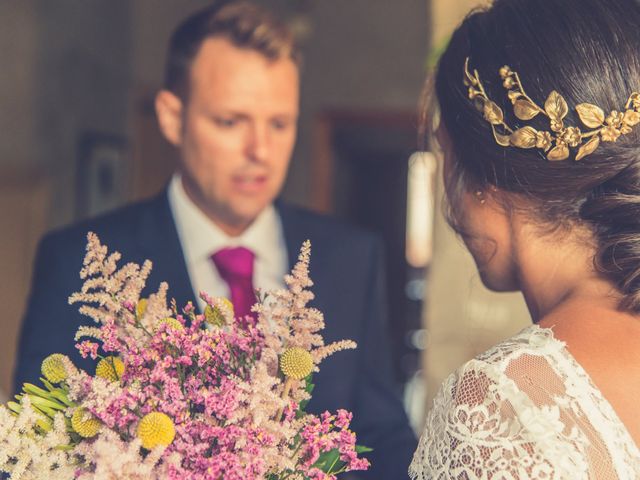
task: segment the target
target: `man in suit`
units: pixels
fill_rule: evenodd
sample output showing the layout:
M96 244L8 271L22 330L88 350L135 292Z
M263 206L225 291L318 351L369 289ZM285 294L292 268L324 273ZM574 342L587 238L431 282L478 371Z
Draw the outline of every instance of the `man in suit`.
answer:
M246 2L224 2L198 12L179 25L170 42L164 88L156 96L156 111L162 133L180 152L179 168L166 189L156 197L49 234L39 244L32 289L22 331L14 386L38 378L40 361L53 351L69 354L80 367L93 368L74 351L73 335L79 325L88 323L66 299L81 286L79 275L88 230L96 232L110 250L122 252L124 262L152 259L154 267L148 282L150 291L166 279L179 306L197 298L198 291L231 298L238 314L247 313L256 286L265 289L282 287L284 274L292 267L304 239L312 240L311 276L314 281L315 306L326 314L325 340L352 339L358 343L357 351L341 352L326 360L315 378L316 388L308 409L313 412L345 408L354 412L353 429L359 434L359 443L372 447L372 469L361 478L404 479L416 443L400 401L394 393L387 335L385 292L381 244L375 236L275 200L284 182L296 135L299 98L299 54L289 30L261 9Z

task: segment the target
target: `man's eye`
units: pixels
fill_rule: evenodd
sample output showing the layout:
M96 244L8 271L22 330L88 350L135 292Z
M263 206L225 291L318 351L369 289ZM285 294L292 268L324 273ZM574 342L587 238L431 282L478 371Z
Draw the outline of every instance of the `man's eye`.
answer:
M214 119L214 120L217 125L223 128L230 128L234 126L238 123L236 119L232 118L228 118L218 117Z
M290 123L289 121L276 119L271 122L273 128L277 130L283 130L289 127Z

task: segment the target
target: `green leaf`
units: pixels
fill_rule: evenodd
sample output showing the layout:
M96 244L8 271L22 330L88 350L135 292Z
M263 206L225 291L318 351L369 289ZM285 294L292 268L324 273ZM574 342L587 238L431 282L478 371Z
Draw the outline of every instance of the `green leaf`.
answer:
M366 453L374 451L375 450L371 448L366 446L360 445L356 445L355 449L356 453L360 454L362 453Z
M44 434L45 434L50 431L53 427L53 421L46 417L44 417L37 420L36 423L37 428Z
M53 391L52 394L55 398L57 400L64 404L64 405L68 407L75 406L75 403L70 400L69 400L67 392L62 390L56 390L58 391Z
M43 384L49 391L53 391L57 389L57 387L53 386L50 382L43 377L41 377L40 380Z
M59 445L55 447L55 450L64 451L70 451L74 449L74 445Z
M329 469L339 461L340 454L338 449L334 449L320 454L318 459L314 465L314 467L318 468L324 472L328 474Z
M35 412L39 413L45 416L53 419L58 411L45 406L40 406L32 405L32 409L33 408Z
M46 408L61 411L66 409L66 407L57 402L50 399L45 398L34 395L28 395L31 402L32 406L40 408Z
M37 396L45 399L50 398L50 392L43 389L34 385L26 382L23 386L23 391L31 396Z
M312 381L312 379L313 375L311 374L305 378L306 387L305 385L305 391L310 394L312 393L315 387L315 385Z
M61 402L68 407L75 406L75 403L71 401L68 397L68 389L60 387L56 387L44 378L39 378L43 384L48 390L50 394L47 398L50 398Z
M18 414L22 411L22 407L19 403L11 401L9 401L6 405L8 409L16 414Z
M305 377L305 392L311 395L315 387L315 383L312 383L312 379L313 375L311 374ZM297 419L301 418L304 414L309 400L305 400L300 402L298 409L296 413L296 417Z

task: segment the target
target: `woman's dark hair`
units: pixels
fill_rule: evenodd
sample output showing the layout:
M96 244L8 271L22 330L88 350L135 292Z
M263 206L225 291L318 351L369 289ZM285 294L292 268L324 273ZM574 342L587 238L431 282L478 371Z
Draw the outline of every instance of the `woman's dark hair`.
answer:
M516 118L498 72L506 64L518 73L528 95L540 106L554 89L565 98L569 106L568 125L581 126L574 106L587 102L599 106L606 112L623 110L631 93L640 91L640 3L636 0L496 0L490 8L472 12L455 32L439 63L435 81L435 90L443 125L452 143L451 178L455 180L447 189L455 193L462 188L484 190L494 186L523 198L541 223L554 227L581 224L589 224L598 245L594 262L596 269L610 279L623 295L622 308L640 314L640 125L614 142L602 142L593 154L581 160L548 161L541 150L499 146L495 141L490 126L468 97L468 88L463 84L465 59L469 56L470 68L478 71L489 97L502 108L511 127L518 128L529 125L539 130L549 130L548 119L538 118L524 122Z

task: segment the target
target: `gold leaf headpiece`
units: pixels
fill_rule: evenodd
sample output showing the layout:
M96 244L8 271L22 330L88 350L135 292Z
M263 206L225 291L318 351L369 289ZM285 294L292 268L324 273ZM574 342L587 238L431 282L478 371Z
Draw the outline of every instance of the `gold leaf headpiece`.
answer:
M630 133L633 127L640 123L640 93L634 91L628 99L622 112L614 110L607 116L599 106L587 103L581 103L575 108L582 124L586 127L583 132L579 127L565 126L564 121L569 112L569 108L564 98L555 90L551 92L546 100L543 108L539 106L526 94L518 74L506 65L498 71L517 118L523 121L531 120L540 114L545 115L550 121L550 131L539 131L530 126L525 126L515 130L506 123L502 109L488 97L482 84L477 70L469 71L469 57L466 57L464 84L469 87L469 98L476 102L477 107L483 114L485 120L490 123L496 142L503 147L511 146L524 149L537 148L544 151L548 160L555 161L564 160L570 157L570 147L579 148L575 157L577 162L595 151L601 142L615 142L622 135Z

